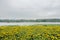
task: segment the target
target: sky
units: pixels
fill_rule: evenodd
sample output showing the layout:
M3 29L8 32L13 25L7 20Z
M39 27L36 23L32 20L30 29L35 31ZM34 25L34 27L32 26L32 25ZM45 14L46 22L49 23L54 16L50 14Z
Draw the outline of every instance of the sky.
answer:
M36 18L40 19L51 18L60 18L60 0L0 0L0 19L5 19L3 18L8 19L22 19L20 18L25 19L30 19L33 18L31 19Z

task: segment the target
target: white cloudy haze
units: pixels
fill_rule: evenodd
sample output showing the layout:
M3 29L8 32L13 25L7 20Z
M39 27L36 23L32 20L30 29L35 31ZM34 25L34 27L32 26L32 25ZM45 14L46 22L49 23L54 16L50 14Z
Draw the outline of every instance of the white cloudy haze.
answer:
M0 0L0 18L5 18L9 19L8 18L14 19L18 18L16 19L21 18L60 18L60 0Z

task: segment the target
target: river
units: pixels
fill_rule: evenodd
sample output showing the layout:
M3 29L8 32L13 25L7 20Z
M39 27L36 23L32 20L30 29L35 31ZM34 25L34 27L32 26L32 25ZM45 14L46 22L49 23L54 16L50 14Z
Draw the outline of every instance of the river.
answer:
M0 26L5 25L29 25L40 24L60 24L60 22L25 22L15 23L17 22L13 23L8 23L0 22Z

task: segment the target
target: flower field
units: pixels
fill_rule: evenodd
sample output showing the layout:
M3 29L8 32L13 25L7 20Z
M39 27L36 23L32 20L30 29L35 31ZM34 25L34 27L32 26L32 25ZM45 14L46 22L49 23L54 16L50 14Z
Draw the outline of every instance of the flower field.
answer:
M30 25L28 26L0 26L0 40L60 40L60 25Z

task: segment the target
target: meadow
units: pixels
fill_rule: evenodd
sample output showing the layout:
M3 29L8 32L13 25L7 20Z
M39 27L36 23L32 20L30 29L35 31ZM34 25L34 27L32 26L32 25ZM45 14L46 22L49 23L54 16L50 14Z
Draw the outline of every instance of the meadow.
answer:
M15 26L10 25L8 26L0 26L0 40L60 40L60 25L30 25L26 26L28 25L23 26L13 25Z

